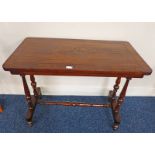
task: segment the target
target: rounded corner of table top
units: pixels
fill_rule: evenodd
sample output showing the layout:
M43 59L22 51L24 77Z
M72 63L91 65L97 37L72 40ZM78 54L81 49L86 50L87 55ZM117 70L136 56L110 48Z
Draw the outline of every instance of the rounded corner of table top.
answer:
M2 65L2 67L5 71L9 71L8 70L6 62Z
M149 66L148 69L146 73L144 74L147 75L151 75L153 71Z

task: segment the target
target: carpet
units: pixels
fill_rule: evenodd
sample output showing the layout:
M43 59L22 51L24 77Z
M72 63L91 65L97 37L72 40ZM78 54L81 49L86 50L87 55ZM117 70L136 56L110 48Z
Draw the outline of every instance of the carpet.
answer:
M33 126L31 127L28 126L25 120L25 116L27 108L27 104L23 95L0 95L0 101L4 108L4 112L0 114L0 132L3 133L146 133L150 133L155 132L155 97L126 97L125 101L122 107L121 112L122 120L119 128L117 131L113 131L112 128L113 120L110 108L95 108L89 107L85 108L81 107L56 106L42 105L37 105L36 110L34 114L33 121ZM65 101L89 102L90 103L101 103L99 102L107 103L107 97L95 96L44 96L42 97L48 100Z

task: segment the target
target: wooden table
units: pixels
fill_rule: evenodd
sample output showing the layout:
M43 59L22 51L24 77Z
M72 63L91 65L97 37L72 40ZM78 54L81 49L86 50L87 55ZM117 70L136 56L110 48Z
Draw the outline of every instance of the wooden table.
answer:
M26 98L28 105L28 110L27 114L26 119L29 125L32 125L32 119L36 104L38 103L56 105L74 106L107 108L111 108L114 120L113 129L117 129L119 126L121 120L120 115L120 109L123 103L126 93L129 82L132 78L141 78L145 75L150 75L152 71L151 69L140 56L130 44L129 42L121 41L107 41L68 39L42 38L26 38L19 46L15 51L6 61L3 66L4 70L9 71L13 74L21 76L25 93ZM72 102L64 102L44 101L40 99L41 91L39 87L37 87L34 75L48 75L79 76L112 77L117 77L113 90L109 92L109 103L105 104L96 104ZM30 76L31 83L33 91L33 95L31 96L27 82L25 77L26 75ZM126 81L119 95L116 95L119 85L121 81L121 78L125 78Z

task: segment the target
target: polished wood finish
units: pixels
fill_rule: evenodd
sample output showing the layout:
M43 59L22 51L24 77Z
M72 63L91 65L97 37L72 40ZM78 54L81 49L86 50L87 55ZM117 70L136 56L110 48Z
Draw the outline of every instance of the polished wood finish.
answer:
M30 75L31 85L33 89L34 96L37 97L38 97L37 86L36 88L36 83L34 75Z
M71 39L37 38L26 38L19 46L3 65L4 70L9 71L13 74L21 74L21 72L26 75L61 75L84 76L93 76L128 77L143 77L144 75L148 75L152 72L150 68L138 54L132 46L128 42L120 41L109 41L85 40ZM72 66L72 69L66 69L66 66Z
M32 126L32 119L35 106L35 104L34 106L35 102L33 102L31 96L27 83L25 76L26 75L21 75L23 83L24 90L26 99L28 104L28 111L26 117L26 119L29 125Z
M121 120L120 115L120 108L122 104L124 101L126 93L130 78L127 78L124 86L117 100L117 102L115 101L112 102L112 109L113 113L114 121L113 129L116 130L119 126Z
M33 108L32 99L31 101L31 96L27 83L25 76L26 75L21 75L24 89L25 94L26 98L26 99L28 103L29 108L32 109Z
M112 104L115 102L117 90L119 89L119 85L121 81L121 77L118 77L116 80L113 91L110 91L109 94L109 102L110 100Z
M129 42L121 41L107 41L68 39L42 38L26 38L19 46L15 51L6 61L3 65L4 70L9 71L13 74L21 75L23 83L26 99L28 103L28 111L26 119L29 125L32 126L32 120L35 107L37 103L44 104L54 105L75 106L88 107L111 108L112 110L114 122L113 127L114 130L118 128L121 120L120 117L120 109L124 100L129 82L130 78L141 78L145 75L150 75L152 71L150 67L146 63L139 55ZM109 92L109 104L96 104L76 102L68 102L46 101L41 100L41 89L37 86L34 75L55 75L78 76L90 76L113 77L117 77L113 90ZM126 82L119 96L117 98L117 92L122 78L126 78ZM25 76L27 75L31 76L30 77L31 84L33 91L33 95L31 96L27 83Z
M45 101L43 100L39 101L38 99L38 103L43 104L58 105L69 106L73 106L88 107L97 107L102 108L100 107L109 108L111 107L111 104L102 104L104 103L98 104L85 103L81 102L71 102L67 101L69 102L66 102L62 101L64 102L52 101Z

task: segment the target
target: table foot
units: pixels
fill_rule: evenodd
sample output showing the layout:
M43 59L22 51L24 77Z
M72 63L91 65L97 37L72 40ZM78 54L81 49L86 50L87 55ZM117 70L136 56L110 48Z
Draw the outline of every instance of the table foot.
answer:
M32 128L32 122L27 122L30 128L31 126Z
M112 130L117 130L119 127L120 123L117 123L115 122L112 127L114 129Z
M32 122L34 121L32 121L35 110L37 102L38 99L34 96L31 97L32 105L33 105L32 108L29 108L26 115L26 120L30 127L31 125L32 127Z
M112 112L114 121L113 127L112 125L113 130L117 130L120 124L121 120L120 112L118 112L113 109L112 108Z
M29 126L31 126L32 122L33 115L34 111L34 109L28 109L26 117L26 120Z

